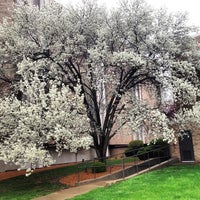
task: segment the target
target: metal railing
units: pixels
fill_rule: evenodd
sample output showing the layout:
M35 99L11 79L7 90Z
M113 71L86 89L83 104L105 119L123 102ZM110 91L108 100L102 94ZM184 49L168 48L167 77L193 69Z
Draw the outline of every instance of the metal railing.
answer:
M104 158L100 159L105 160L105 164L106 172L104 172L104 175L109 175L114 174L116 173L116 169L117 167L118 178L125 178L130 173L134 174L139 172L145 169L151 168L153 166L169 159L170 157L169 145L163 146L155 145L154 144L153 149L145 151L145 147L144 147L130 151L129 150L129 156L126 156L125 153L118 154ZM76 165L77 179L77 183L79 183L84 180L83 179L81 171L82 172L88 172L89 175L90 173L90 179L91 177L91 173L93 174L93 178L91 179L97 179L95 178L99 177L98 168L102 168L98 164L99 159L97 158L92 159L94 160L81 161L83 162ZM134 154L130 155L132 152ZM111 169L115 168L115 170Z

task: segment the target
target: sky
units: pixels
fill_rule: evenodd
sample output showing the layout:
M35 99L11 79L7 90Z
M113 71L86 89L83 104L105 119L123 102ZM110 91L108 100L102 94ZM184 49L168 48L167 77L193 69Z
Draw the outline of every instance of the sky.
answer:
M146 0L147 3L156 8L165 7L170 11L174 12L175 11L179 11L188 12L189 16L189 22L191 25L195 25L200 27L200 0ZM111 7L116 5L117 0L99 0L100 3L105 4L110 8ZM56 0L56 1L61 3L64 4L70 1L68 0ZM72 0L71 1L77 2L81 0Z

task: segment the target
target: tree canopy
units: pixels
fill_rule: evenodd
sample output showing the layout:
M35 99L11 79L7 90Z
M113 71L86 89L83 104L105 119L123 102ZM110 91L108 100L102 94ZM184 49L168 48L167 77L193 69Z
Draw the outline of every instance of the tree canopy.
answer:
M175 132L169 124L169 113L163 114L163 107L173 106L173 112L187 108L195 104L198 98L199 82L199 46L191 34L195 29L187 24L186 14L180 13L169 13L164 9L154 10L142 0L126 0L121 2L119 7L108 12L95 1L84 1L77 7L69 5L65 7L55 3L40 9L27 5L20 5L15 8L11 20L0 25L0 66L11 64L17 67L17 76L22 80L21 84L32 82L31 77L36 74L41 73L42 78L38 79L42 85L46 83L51 93L51 88L58 87L60 92L66 88L74 93L77 86L80 90L80 95L84 98L83 102L89 119L90 128L88 132L93 140L93 145L99 158L105 157L109 141L123 125L127 124L135 129L146 120L152 125L151 133L156 137L163 136L171 142L174 138ZM131 100L127 97L135 87L142 84L153 89L158 102L156 107L147 115L147 111L140 112L143 106L135 96ZM170 103L162 94L163 91L170 91L173 96ZM54 108L45 103L49 112L55 117ZM32 83L27 89L27 93L31 92ZM40 95L40 88L39 84L37 90ZM66 101L66 108L71 103ZM63 123L66 119L61 115ZM60 94L63 100L65 95ZM80 122L82 127L85 122ZM65 129L70 130L70 126ZM160 122L156 125L155 121ZM2 79L6 80L2 75Z

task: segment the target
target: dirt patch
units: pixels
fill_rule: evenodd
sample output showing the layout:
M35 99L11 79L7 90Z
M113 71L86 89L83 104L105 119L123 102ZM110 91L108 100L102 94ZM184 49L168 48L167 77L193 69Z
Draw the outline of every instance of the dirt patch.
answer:
M107 168L106 172L97 173L95 174L90 171L86 172L84 171L76 174L72 174L62 178L59 181L60 183L65 184L71 186L75 186L76 183L82 181L90 179L94 179L99 177L104 176L117 171L122 169L122 167L120 166L113 166L111 167L107 167Z

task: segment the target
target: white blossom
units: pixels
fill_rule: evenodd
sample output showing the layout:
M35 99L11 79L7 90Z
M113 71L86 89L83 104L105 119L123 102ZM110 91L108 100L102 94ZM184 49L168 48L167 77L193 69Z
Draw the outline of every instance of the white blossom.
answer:
M21 167L19 168L25 168L31 164L31 169L35 169L38 163L41 163L45 166L52 164L54 161L48 151L48 148L45 148L45 144L54 144L58 152L62 153L63 148L75 153L80 148L88 149L91 143L91 139L88 133L90 132L89 123L83 103L83 98L80 94L78 86L75 93L70 91L70 89L66 86L58 87L57 82L52 82L48 89L48 92L45 91L46 84L41 81L38 76L37 69L35 75L28 79L24 75L24 79L19 83L18 87L24 94L23 100L18 100L15 96L11 96L0 99L0 139L1 143L0 150L0 160L4 160L6 162L12 162ZM27 171L27 175L33 171L27 169ZM34 66L38 64L33 63Z

